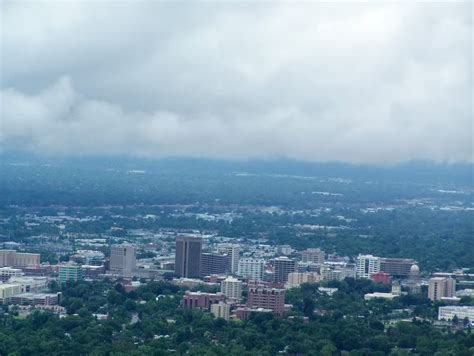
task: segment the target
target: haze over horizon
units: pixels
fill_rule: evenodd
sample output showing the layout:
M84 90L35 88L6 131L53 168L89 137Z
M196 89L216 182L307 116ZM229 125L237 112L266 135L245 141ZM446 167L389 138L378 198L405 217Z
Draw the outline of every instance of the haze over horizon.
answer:
M472 3L333 3L145 3L69 2L4 1L0 5L1 38L0 103L0 152L14 150L44 155L78 156L195 157L218 159L260 159L279 157L307 161L333 161L351 163L388 164L418 160L473 163L473 118Z

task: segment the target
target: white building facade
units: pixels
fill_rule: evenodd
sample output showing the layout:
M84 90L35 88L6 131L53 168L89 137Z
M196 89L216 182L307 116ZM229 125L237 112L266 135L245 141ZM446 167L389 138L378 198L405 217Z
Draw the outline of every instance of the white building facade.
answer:
M265 261L264 259L244 258L239 260L238 271L238 275L249 279L262 280L264 271Z
M221 292L225 295L227 299L231 301L238 302L241 300L242 292L242 282L239 280L233 277L227 277L226 279L221 282Z
M370 278L374 274L380 272L380 258L372 255L363 255L359 254L356 260L356 274L357 278Z
M460 322L461 321L468 317L470 322L474 322L474 306L443 306L439 307L438 314L438 320L452 320L456 315Z

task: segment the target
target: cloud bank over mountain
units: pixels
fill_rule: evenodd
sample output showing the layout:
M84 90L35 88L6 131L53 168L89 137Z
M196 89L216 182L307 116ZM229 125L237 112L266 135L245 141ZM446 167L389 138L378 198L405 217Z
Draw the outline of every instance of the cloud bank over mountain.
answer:
M473 162L472 3L367 4L349 3L253 3L163 3L49 2L8 2L1 3L1 99L0 146L2 150L19 149L41 154L78 155L126 155L150 157L182 156L238 159L284 157L315 161L338 161L358 163L390 163L422 159L451 162Z

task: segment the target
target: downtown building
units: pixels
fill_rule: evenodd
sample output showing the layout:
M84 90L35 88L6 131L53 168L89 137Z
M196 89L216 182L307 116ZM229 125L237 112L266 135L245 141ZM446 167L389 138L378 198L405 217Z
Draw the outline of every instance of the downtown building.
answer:
M263 280L263 276L265 267L265 259L243 258L239 260L238 271L238 275L244 278L251 280Z
M111 247L110 264L110 272L114 275L125 278L130 278L133 276L133 272L136 268L136 254L135 247L128 245L117 245Z
M288 280L286 284L285 283L285 288L289 289L290 288L295 288L300 286L301 284L306 283L317 283L321 281L322 277L319 273L315 272L291 272L288 276Z
M229 256L225 254L213 253L202 253L201 258L201 276L203 277L212 275L216 275L228 274L230 271L230 260Z
M30 253L21 253L14 250L0 250L0 267L14 267L18 268L27 267L35 267L40 265L40 254Z
M191 278L197 278L201 277L201 266L202 244L202 240L200 237L186 236L178 236L176 239L175 271L175 273L178 277Z
M288 280L288 274L297 271L297 265L296 261L285 256L281 256L283 257L278 257L273 260L273 270L274 274L273 277L273 281L277 283L286 283Z
M182 301L182 307L185 309L197 309L210 311L212 305L220 303L225 301L225 296L221 293L216 293L194 292L186 291Z
M356 278L356 265L352 263L342 262L325 262L323 266L321 266L320 271L321 276L323 280L327 281L332 280L338 280L342 281L346 278Z
M264 309L272 310L274 314L280 316L284 315L285 311L285 289L268 288L257 286L255 287L250 287L248 291L247 306L252 309Z
M302 262L305 263L310 263L318 265L320 265L324 264L325 260L325 251L322 250L318 248L309 248L302 252Z
M218 253L229 256L229 272L232 274L237 274L238 270L239 263L240 257L240 245L238 244L226 243L221 243L217 245L217 249Z
M416 264L416 261L412 259L398 258L380 258L380 271L387 273L391 276L397 278L405 278L409 277L410 271L412 266Z
M370 279L372 275L380 271L380 258L372 255L363 255L359 254L356 259L356 278L365 278Z
M448 277L434 277L429 280L428 291L428 298L433 301L438 301L444 298L453 298L455 295L455 291L456 283L455 279Z
M242 295L242 282L239 280L233 277L227 277L226 279L221 282L221 293L225 295L226 299L233 302L240 302Z

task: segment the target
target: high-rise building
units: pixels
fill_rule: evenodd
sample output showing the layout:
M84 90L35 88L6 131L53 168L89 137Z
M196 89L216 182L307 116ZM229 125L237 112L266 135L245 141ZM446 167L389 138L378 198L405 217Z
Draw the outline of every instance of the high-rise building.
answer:
M111 247L110 264L110 269L111 273L123 277L128 278L132 277L132 273L135 268L136 270L136 252L134 247L129 245L117 245Z
M201 263L202 243L202 239L198 237L186 236L178 236L176 239L175 271L175 273L178 277L193 278L199 278L201 275Z
M216 304L212 304L211 307L211 313L217 318L222 318L226 320L229 320L230 312L230 305L223 302L219 302Z
M371 275L376 273L380 271L380 258L372 255L363 255L359 254L356 260L357 278L365 278L370 279Z
M411 266L417 264L413 259L397 258L380 258L380 270L387 273L393 277L400 278L405 278L409 276Z
M239 302L241 298L242 294L242 282L239 280L233 277L229 277L227 278L221 282L221 292L225 295L228 300L236 302Z
M20 253L13 250L0 250L0 267L32 267L40 265L40 254L30 253Z
M230 264L230 259L228 255L224 255L216 253L202 253L201 258L201 273L202 277L207 276L214 274L226 274L229 272Z
M258 308L271 309L276 314L280 316L284 314L285 310L284 306L285 294L285 289L267 288L257 286L249 288L248 293L247 306L251 308Z
M265 265L265 259L243 258L239 260L238 275L244 278L256 280L263 280L263 276Z
M239 262L240 256L240 245L238 244L226 243L221 243L223 244L218 244L217 249L220 254L225 254L229 256L230 270L229 268L230 273L235 274L237 273L238 269Z
M59 266L59 281L61 284L69 281L73 282L77 282L84 279L84 273L82 267L79 265L71 263L67 263Z
M454 279L445 277L434 277L429 280L428 291L428 296L430 300L435 301L440 300L443 298L452 298L455 294L455 290L456 282Z
M325 261L325 252L322 250L318 248L309 248L302 252L302 262L309 262L320 265L324 263Z
M297 264L296 261L285 256L281 256L283 257L278 257L273 260L274 274L274 282L282 283L286 283L288 280L288 274L296 271Z

